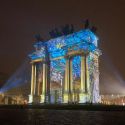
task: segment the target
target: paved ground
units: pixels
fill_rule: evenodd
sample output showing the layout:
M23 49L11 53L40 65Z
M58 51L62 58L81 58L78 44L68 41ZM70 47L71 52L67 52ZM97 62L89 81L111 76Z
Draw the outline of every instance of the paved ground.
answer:
M125 125L125 112L115 111L85 111L61 110L52 110L34 109L13 109L1 109L0 112L0 125L123 125L121 124Z

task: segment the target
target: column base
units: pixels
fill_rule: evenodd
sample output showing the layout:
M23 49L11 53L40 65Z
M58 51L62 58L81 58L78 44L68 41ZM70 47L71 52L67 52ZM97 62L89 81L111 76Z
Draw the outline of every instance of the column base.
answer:
M74 101L74 93L72 92L68 94L69 99L68 100L69 103L73 103Z
M29 95L29 99L28 103L33 103L33 95Z
M40 96L40 103L45 103L45 95L43 94L41 95Z
M33 103L35 104L39 104L40 102L40 96L36 95L34 95L33 98Z
M63 98L63 103L68 103L69 102L69 98L68 93L64 93Z
M48 93L45 97L45 103L49 104L51 102L50 99L51 99L49 94Z
M35 95L29 95L29 99L28 103L30 104L31 103L37 104L40 103L40 97Z
M79 103L87 103L88 101L88 95L84 93L80 93L79 96Z
M75 102L75 93L72 93L72 102Z

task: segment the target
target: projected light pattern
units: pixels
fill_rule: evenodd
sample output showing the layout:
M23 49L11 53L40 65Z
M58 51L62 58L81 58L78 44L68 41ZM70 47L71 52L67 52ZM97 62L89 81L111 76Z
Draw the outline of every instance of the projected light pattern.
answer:
M97 44L98 39L95 34L88 29L86 29L78 32L76 32L66 36L62 36L48 41L38 41L34 44L35 50L32 54L28 55L31 59L32 68L31 77L31 89L29 97L29 103L36 102L44 103L47 102L47 103L52 100L51 96L53 92L54 98L53 102L59 101L60 102L64 101L64 103L67 103L73 100L78 102L78 103L95 102L93 103L99 102L99 90L98 86L99 82L98 71L98 60L99 52ZM25 74L26 70L27 69L23 66L16 72L14 76L12 76L1 90L1 92L3 92L7 91L12 88L17 87L26 83L30 81ZM39 99L35 97L39 95ZM67 96L71 96L70 98ZM49 101L49 97L51 98ZM67 93L70 92L72 93ZM73 96L70 95L72 94Z
M55 81L59 82L62 78L63 80L64 75L65 67L66 60L64 58L62 59L51 61L51 62L50 66L51 64L50 69L50 73L51 81Z
M73 79L80 78L81 72L81 57L79 56L75 56L77 57L74 57L72 62L73 64L72 63L73 67L73 72L72 70L73 75Z
M98 60L98 56L93 54L94 53L91 53L88 58L88 63L87 61L88 65L89 73L90 80L89 78L90 82L90 89L89 87L90 91L91 96L90 96L93 103L97 102L98 99L100 102L99 89L99 73Z
M38 82L41 82L42 80L42 64L40 63L38 64L37 65L37 72Z
M51 59L54 58L60 57L65 55L67 52L69 48L74 46L74 50L84 49L84 50L92 52L96 50L97 48L97 42L98 38L89 30L81 30L81 31L74 33L70 35L58 37L59 38L52 39L46 42L37 42L34 46L39 49L36 50L36 51L29 55L32 59L32 60L45 57L45 47L46 45Z
M59 81L64 77L65 67L66 61L63 57L62 59L51 61L51 70L50 68L51 74L51 80L54 81ZM81 66L80 67L81 63L81 59L80 56L77 56L73 58L73 65L72 63L73 67L73 72L72 70L73 74L73 79L78 78L80 78L80 74L81 68L80 70Z
M98 60L99 52L97 43L98 39L95 34L88 29L87 29L64 36L63 36L46 41L42 42L43 41L37 41L34 46L37 49L33 53L29 55L32 61L35 60L42 59L43 63L45 61L47 66L50 68L50 76L49 74L50 83L63 84L67 84L64 89L67 89L66 86L71 86L71 90L74 85L67 85L69 84L76 83L79 88L80 91L86 91L84 87L88 86L92 86L87 88L86 89L91 90L91 92L89 92L91 96L91 101L95 103L96 102L98 102L99 91L98 88L98 69L95 63L95 56L92 55L97 55ZM80 103L86 102L85 96L83 94L79 96L80 100ZM88 63L88 68L86 72L86 67L86 63ZM81 57L83 57L86 59L81 61ZM67 100L67 96L65 96L63 100ZM80 66L82 62L82 65L85 65L85 66ZM89 85L81 85L83 84L87 84ZM83 76L81 79L81 75ZM91 79L88 81L86 80ZM89 73L89 74L86 73L90 72ZM88 98L87 95L86 98ZM82 70L82 75L81 73Z
M71 51L74 50L74 51L79 50L83 50L92 52L96 50L97 48L97 42L98 38L89 30L81 30L81 31L65 36L57 37L59 38L52 39L46 42L39 42L35 43L34 47L36 48L36 51L29 55L31 58L33 60L41 58L45 58L45 46L47 46L47 49L49 53L50 59L52 59L60 57L65 56L68 51L71 50ZM63 77L65 65L65 59L61 59L59 60L51 60L51 79L55 80L57 79L61 79ZM80 57L78 56L79 57L74 57L73 62L73 76L78 77L80 77L80 63L78 64L76 63L80 62ZM59 77L56 77L57 76Z

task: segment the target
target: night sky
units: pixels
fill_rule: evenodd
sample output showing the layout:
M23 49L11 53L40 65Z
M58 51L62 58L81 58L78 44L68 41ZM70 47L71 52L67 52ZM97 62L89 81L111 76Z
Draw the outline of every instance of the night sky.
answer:
M114 72L116 71L124 81L125 77L125 0L110 0L81 0L62 0L64 1L58 0L57 1L51 0L50 1L44 0L5 0L0 3L0 72L7 74L11 76L15 71L23 62L26 59L28 54L32 51L33 47L32 46L34 42L34 34L40 34L45 40L50 38L48 32L54 28L59 27L66 24L72 24L75 26L76 32L84 27L83 20L89 19L92 25L96 26L98 29L98 36L100 40L99 43L103 54L100 58L100 68L101 82L102 80L101 87L108 86L106 85L111 84L109 80L106 84L103 79L107 79L105 73L107 67L111 68L111 71ZM108 74L108 70L106 74ZM121 83L116 83L119 84Z

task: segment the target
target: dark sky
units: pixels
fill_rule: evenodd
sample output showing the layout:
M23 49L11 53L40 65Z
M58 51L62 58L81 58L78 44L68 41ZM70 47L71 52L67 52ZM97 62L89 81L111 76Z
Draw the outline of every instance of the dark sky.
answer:
M101 58L101 62L107 54L114 66L121 75L124 80L125 78L125 0L61 0L56 0L58 1L50 0L3 0L0 4L0 72L6 73L10 75L17 69L27 56L32 50L32 45L34 41L33 35L39 33L40 33L43 38L49 38L48 32L55 27L59 27L65 24L70 23L75 24L76 30L80 30L84 26L82 21L87 18L92 22L90 23L98 28L98 36L100 40L100 47L102 51L103 55ZM102 61L101 64L101 72L103 72L104 67Z

